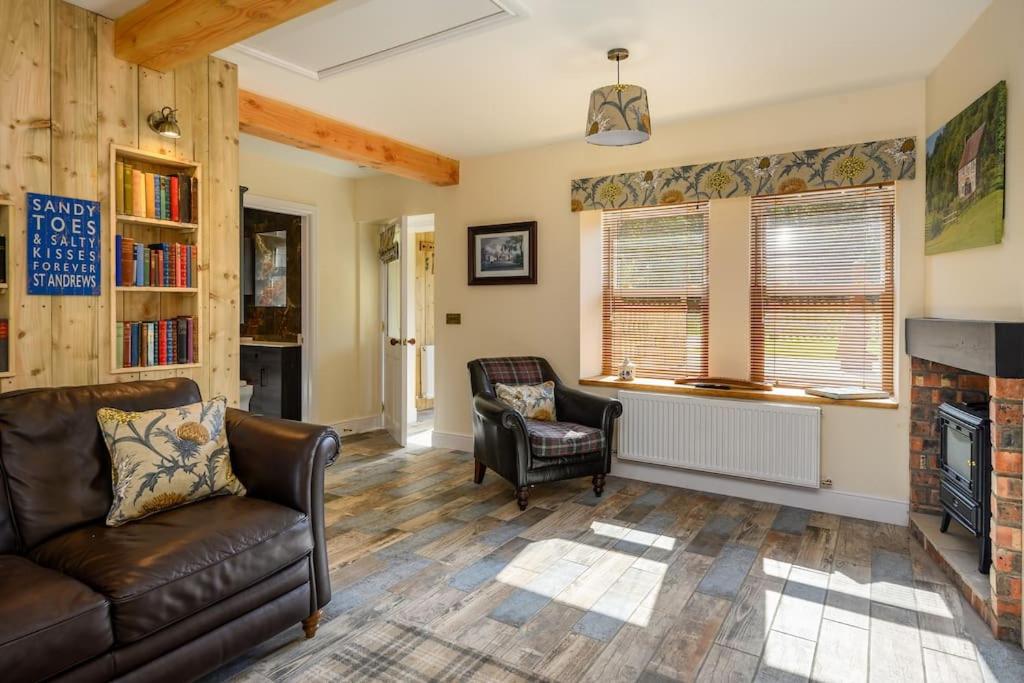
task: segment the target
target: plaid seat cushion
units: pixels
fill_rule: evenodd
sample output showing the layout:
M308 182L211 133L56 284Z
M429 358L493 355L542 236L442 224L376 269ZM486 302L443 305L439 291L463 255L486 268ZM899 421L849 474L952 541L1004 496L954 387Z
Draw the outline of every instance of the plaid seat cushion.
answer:
M604 433L598 429L568 422L552 422L527 419L526 425L533 456L539 458L554 458L592 453L602 450L604 445Z
M504 357L502 358L487 358L479 360L483 369L491 383L516 384L538 384L544 381L543 371L538 358L534 357Z

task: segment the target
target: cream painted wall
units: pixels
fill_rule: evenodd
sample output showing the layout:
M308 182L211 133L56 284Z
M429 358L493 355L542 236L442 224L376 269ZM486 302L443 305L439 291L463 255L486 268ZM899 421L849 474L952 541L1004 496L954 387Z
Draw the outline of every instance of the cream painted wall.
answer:
M312 346L313 392L310 421L337 426L358 420L373 420L380 415L379 366L377 326L379 290L375 234L368 226L358 227L354 220L354 181L303 167L286 164L272 158L246 150L244 141L240 151L240 181L252 194L316 206L318 211L315 240L317 249L311 255L317 298Z
M653 141L632 148L589 147L581 140L463 161L460 186L440 189L385 176L356 180L356 220L373 220L405 213L436 212L437 389L436 428L441 434L465 436L471 433L470 394L466 362L480 356L528 354L544 355L570 384L583 374L592 374L601 329L592 305L600 299L594 283L599 225L596 213L573 214L568 210L570 180L575 177L773 153L914 134L924 142L924 81L771 106L669 125L656 125ZM909 473L906 460L909 418L909 364L897 339L899 410L888 411L849 407L827 407L823 412L823 476L832 478L836 490L900 501L907 499ZM747 312L746 200L712 201L712 347L713 371L740 375L749 366L746 354ZM532 286L468 287L466 226L537 219L539 224L539 284ZM923 182L915 179L898 185L898 320L923 311ZM462 313L462 326L444 325L444 313Z
M988 8L926 80L926 123L929 134L954 116L1000 80L1007 80L1008 100L1005 218L1003 244L932 256L926 258L926 310L929 315L963 318L1024 320L1024 278L1020 272L1024 259L1024 100L1024 0L994 0Z

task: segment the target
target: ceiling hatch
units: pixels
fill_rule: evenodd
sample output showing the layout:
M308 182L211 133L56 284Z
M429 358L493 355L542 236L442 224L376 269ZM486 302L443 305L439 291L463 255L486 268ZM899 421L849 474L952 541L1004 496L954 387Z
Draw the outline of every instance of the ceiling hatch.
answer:
M508 0L446 0L442 2L424 2L420 0L338 0L331 4L261 33L234 46L246 54L317 80L461 35L522 17L523 13L516 3Z

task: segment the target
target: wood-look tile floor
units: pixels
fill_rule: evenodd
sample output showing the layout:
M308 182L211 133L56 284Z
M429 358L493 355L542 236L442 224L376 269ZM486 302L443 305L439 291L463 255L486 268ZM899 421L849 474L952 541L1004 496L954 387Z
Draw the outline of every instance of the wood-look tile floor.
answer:
M466 453L424 448L397 449L383 433L345 439L340 461L327 472L326 515L333 593L317 637L305 641L297 625L207 678L211 681L445 680L662 681L1024 681L1024 652L994 639L932 561L909 538L906 528L610 477L602 498L595 498L586 479L535 487L529 509L519 512L510 485L489 471L482 486L471 483L472 461Z

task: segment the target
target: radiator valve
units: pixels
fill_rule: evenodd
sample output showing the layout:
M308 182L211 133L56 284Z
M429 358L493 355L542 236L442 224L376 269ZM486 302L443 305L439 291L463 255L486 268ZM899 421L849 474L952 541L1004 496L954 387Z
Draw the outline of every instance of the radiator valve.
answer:
M833 484L832 480L829 478L824 478L826 479L822 479L820 484L822 488L832 488Z

